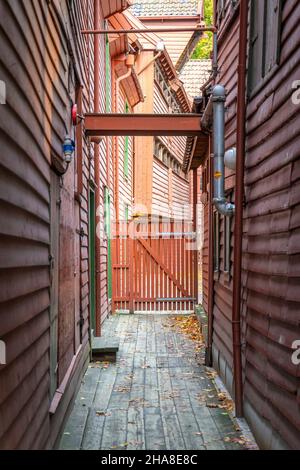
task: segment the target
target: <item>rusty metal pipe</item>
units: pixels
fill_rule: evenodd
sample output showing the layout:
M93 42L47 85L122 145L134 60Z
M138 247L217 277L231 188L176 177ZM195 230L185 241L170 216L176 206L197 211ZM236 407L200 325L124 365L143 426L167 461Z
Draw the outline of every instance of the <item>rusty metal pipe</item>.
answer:
M116 221L119 222L119 187L119 137L117 134L115 137L115 207ZM133 65L129 65L126 73L116 79L115 90L115 95L114 104L116 114L118 111L119 95L120 89L120 85L122 81L128 78L132 75Z
M201 26L197 27L184 27L172 28L162 27L152 28L130 29L121 29L113 30L99 29L95 28L92 30L81 30L81 34L86 35L90 35L113 34L127 34L150 33L161 33L172 32L176 33L185 32L215 32L217 28L213 27L204 27Z
M248 2L240 1L240 18L238 76L237 118L237 158L236 173L235 204L236 208L235 212L234 249L233 295L233 311L232 322L233 344L234 375L235 383L235 396L236 414L239 418L243 416L243 383L242 362L241 339L241 291L242 253L243 221L244 180L245 141L246 131L245 123L246 117L246 68L247 46L248 8Z
M101 273L100 268L101 264L100 251L100 239L96 232L95 242L96 246L96 254L95 258L96 266L96 310L95 314L96 318L96 329L95 336L101 336ZM100 112L100 40L99 36L95 36L94 39L94 108L95 112ZM96 189L95 190L96 214L96 227L99 226L100 220L100 213L99 209L101 206L101 197L100 190L101 192L100 177L100 153L99 144L95 143L94 146L94 165ZM94 0L94 28L97 29L100 27L100 0Z

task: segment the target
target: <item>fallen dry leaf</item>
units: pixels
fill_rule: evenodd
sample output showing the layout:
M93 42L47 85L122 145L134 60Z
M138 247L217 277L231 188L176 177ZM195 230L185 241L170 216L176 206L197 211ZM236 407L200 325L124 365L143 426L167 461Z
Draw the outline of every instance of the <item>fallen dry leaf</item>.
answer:
M173 322L168 327L175 328L185 335L194 342L196 343L196 351L200 351L204 346L204 339L202 334L200 325L196 315L192 315L188 316L177 316L173 318Z
M147 364L145 364L140 367L143 369L147 369L151 368L151 366Z
M121 393L126 393L130 391L131 387L127 386L120 386L116 388L115 387L114 392Z
M129 443L126 442L126 443L110 447L112 448L110 449L117 449L121 447L121 448L125 448L129 446Z
M243 446L247 446L253 443L248 439L246 439L246 438L242 436L243 437L226 437L225 436L224 441L230 443L235 443Z
M103 411L96 411L96 415L100 417L101 416L106 416L104 417L108 416L111 416L111 413L110 413Z

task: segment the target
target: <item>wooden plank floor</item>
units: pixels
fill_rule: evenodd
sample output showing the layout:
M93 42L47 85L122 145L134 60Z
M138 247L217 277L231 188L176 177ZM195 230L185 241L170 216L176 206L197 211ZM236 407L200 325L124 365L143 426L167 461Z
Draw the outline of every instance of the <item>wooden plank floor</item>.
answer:
M60 449L127 450L170 450L241 449L241 445L233 441L240 436L228 414L223 409L207 407L207 402L214 400L216 393L213 383L206 373L205 367L201 365L202 359L195 351L195 344L171 325L169 316L150 315L120 315L111 317L104 325L104 335L115 335L120 338L120 349L116 364L91 364L86 374L61 441Z

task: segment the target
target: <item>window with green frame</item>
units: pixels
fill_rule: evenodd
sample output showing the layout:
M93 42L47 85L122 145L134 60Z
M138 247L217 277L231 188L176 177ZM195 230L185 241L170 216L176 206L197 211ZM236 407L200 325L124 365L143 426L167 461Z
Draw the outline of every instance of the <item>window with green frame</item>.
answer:
M129 136L125 136L124 147L124 175L125 179L127 179L129 175ZM125 114L129 114L129 106L127 101L126 100L125 107Z
M128 222L129 220L129 205L127 204L125 204L125 221Z
M109 42L108 35L106 35L106 112L109 113L111 112L111 64L110 47Z
M108 294L108 298L112 300L112 261L111 238L111 198L110 193L108 188L105 188L105 215L104 213L105 221L105 230L107 237L107 274Z

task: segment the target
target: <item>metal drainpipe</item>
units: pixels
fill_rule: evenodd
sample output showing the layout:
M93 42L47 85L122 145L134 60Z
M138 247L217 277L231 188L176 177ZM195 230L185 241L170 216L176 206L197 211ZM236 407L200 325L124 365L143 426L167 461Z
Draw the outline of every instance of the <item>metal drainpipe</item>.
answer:
M213 343L214 321L214 316L213 312L214 308L214 246L213 219L213 205L212 201L213 197L212 193L213 181L213 171L212 167L213 161L211 157L212 138L210 133L209 142L209 163L208 167L209 171L209 232L208 248L209 250L208 273L208 282L209 286L208 293L208 343L206 353L205 364L210 367L213 365ZM218 40L217 33L215 33L214 49L214 57L218 62L217 38ZM216 4L216 0L214 0L214 7L213 11L214 13L213 24L216 28L216 13L217 9ZM212 78L214 85L217 75L217 69L215 75L214 72L210 78Z
M240 12L239 49L238 82L237 115L237 152L236 175L235 200L236 202L234 240L234 261L233 284L233 316L232 321L233 343L234 374L235 384L235 396L236 414L239 418L243 416L243 380L242 363L241 340L241 291L242 253L243 223L244 176L245 143L246 131L245 123L246 117L246 68L247 46L248 8L248 2L240 1Z
M100 268L101 264L100 253L100 239L97 235L97 230L96 233L96 254L95 258L96 264L96 329L95 336L101 336L101 273ZM100 112L100 37L96 35L94 37L94 112L96 113ZM101 197L100 190L101 192L100 171L100 153L99 144L95 143L94 148L94 165L96 189L95 190L96 214L96 228L100 222L99 212L99 208L101 205ZM94 26L96 30L100 27L100 0L94 0Z
M208 266L208 282L209 286L208 295L208 343L206 353L205 364L210 368L213 364L213 319L214 297L214 244L213 221L213 205L212 200L213 198L211 189L209 191L209 234L208 247L209 251ZM213 186L213 170L212 168L213 160L211 156L211 135L209 138L209 162L208 166L209 176L209 184L210 188L214 187Z
M214 170L214 194L213 203L218 211L225 216L234 216L235 206L232 204L227 202L225 196L225 168L224 164L225 144L225 107L226 95L225 88L221 85L216 85L213 90L212 96L213 106L213 146L214 156L213 160Z
M116 220L119 221L119 140L118 136L115 136L115 208ZM120 88L120 83L131 76L133 68L133 65L129 65L127 72L123 75L117 78L115 86L115 113L118 113L118 100Z

